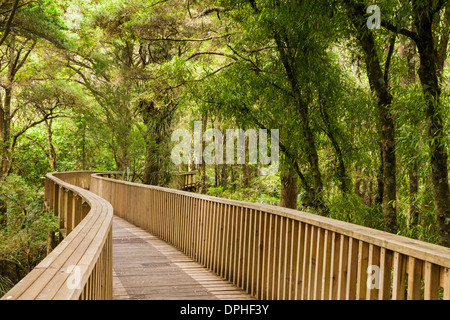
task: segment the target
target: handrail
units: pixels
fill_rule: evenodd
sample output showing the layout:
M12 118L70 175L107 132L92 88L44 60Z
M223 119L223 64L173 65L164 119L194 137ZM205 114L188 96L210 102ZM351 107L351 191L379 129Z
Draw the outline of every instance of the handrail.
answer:
M196 174L199 172L194 170L194 171L177 172L175 171L170 173L174 178L171 182L169 186L171 188L187 191L196 191L198 183L196 181ZM131 179L126 179L127 181L132 182L136 182L138 183L143 181L143 172L133 172L128 175ZM113 177L120 180L124 180L119 178L123 177L124 172L120 171L115 171L111 172L104 173L109 177Z
M79 171L76 172L50 173L46 175L45 186L45 205L47 209L51 209L59 218L61 231L65 236L64 240L24 278L1 298L5 300L30 299L54 299L59 300L88 299L112 299L112 224L113 210L110 203L89 191L91 171Z
M259 299L440 299L450 300L450 249L436 245L365 227L291 209L219 198L177 190L117 180L94 174L91 179L91 188L94 193L111 202L117 215L165 240L170 243L222 277L234 283Z
M185 191L194 191L198 188L197 187L196 175L198 171L190 171L186 172L174 172L173 175L175 179L171 186L177 189Z

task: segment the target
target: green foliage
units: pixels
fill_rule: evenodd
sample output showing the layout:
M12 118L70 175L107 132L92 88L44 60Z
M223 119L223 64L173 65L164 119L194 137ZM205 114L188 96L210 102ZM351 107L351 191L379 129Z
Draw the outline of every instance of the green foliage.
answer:
M145 172L149 184L168 185L171 171L180 169L171 162L171 132L181 127L193 131L194 122L208 117L207 128L279 129L283 165L296 164L298 209L317 214L317 207L311 204L307 187L313 187L317 173L313 169L311 141L306 134L307 127L311 130L323 186L320 193L329 209L328 217L382 230L384 222L378 191L381 160L380 134L381 129L376 96L369 86L363 51L350 22L345 1L301 1L256 1L106 0L38 0L19 7L10 35L0 49L1 76L7 80L10 61L16 59L20 67L11 79L12 93L9 109L4 113L11 116L8 128L1 132L1 155L12 167L1 174L0 197L0 295L43 257L48 233L56 228L54 217L42 211L42 178L48 171L93 170L125 170L129 172ZM393 98L390 111L395 123L395 149L397 161L397 219L400 235L438 243L438 231L430 161L430 147L439 139L430 137L425 102L419 80L405 85L408 66L401 52L405 37L399 34L393 51L388 77L390 92ZM259 176L255 165L246 174L242 166L215 167L206 166L207 193L214 196L279 206L281 193L280 175ZM378 3L384 19L390 19L397 25L410 29L413 7L407 3L384 0ZM437 111L442 116L444 129L439 133L448 154L450 145L449 125L450 121L448 67L445 67L441 85L442 93ZM381 66L387 63L387 43L393 33L385 28L371 31ZM418 193L411 196L409 176L413 165L417 165ZM408 216L413 204L419 209L419 224L409 225ZM443 40L441 33L447 30L444 22L433 25L434 38ZM6 106L6 80L0 89L1 107ZM416 73L420 62L416 53ZM367 6L368 1L355 1Z
M3 215L0 222L0 266L3 266L0 270L0 295L2 295L10 288L12 283L16 283L20 278L24 276L46 256L47 242L50 232L58 232L58 227L57 218L51 213L45 212L42 207L43 199L42 195L32 187L28 186L26 181L21 177L14 175L10 175L1 181L0 190L0 202Z

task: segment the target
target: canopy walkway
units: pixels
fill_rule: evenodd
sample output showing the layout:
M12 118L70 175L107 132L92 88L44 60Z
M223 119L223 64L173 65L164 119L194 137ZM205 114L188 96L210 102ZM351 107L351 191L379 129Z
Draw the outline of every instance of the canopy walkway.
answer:
M79 171L47 174L45 184L45 206L59 217L60 227L64 239L37 267L1 298L6 300L19 299L290 299L354 300L359 299L383 300L388 299L441 299L450 300L450 249L368 228L290 209L217 198L180 190L146 185L120 180L118 173Z

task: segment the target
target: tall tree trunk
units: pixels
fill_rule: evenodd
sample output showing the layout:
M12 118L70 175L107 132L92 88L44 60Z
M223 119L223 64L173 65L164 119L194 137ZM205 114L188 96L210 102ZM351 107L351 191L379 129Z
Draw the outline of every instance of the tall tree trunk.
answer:
M228 179L227 166L225 162L221 165L221 169L220 176L221 185L225 191L228 187Z
M50 119L45 121L45 124L47 132L47 136L48 154L48 158L49 164L52 170L53 171L57 171L57 156L56 151L54 147L53 140L52 123L52 119Z
M431 163L433 187L435 202L435 207L441 245L450 247L450 192L448 178L448 170L447 166L448 158L448 154L445 148L444 123L440 109L440 85L438 79L438 72L436 58L435 45L432 32L433 10L425 3L417 1L413 1L414 15L413 13L414 22L417 32L416 43L420 59L420 66L418 72L425 101L428 123L429 141L431 157L430 162Z
M8 49L9 53L8 67L3 87L5 94L4 94L0 112L1 127L0 128L0 180L5 178L8 174L11 167L11 105L13 81L15 74L15 43L14 36ZM0 201L0 223L8 224L6 216L7 208L7 203L3 201Z
M418 162L415 158L410 165L408 169L409 187L409 206L407 214L407 222L408 228L416 227L419 222L420 211L417 203L417 198L419 190L418 171ZM402 43L400 52L402 56L406 58L407 64L407 75L402 82L403 85L408 85L414 83L416 78L415 63L415 42L409 39L406 43ZM410 119L412 128L420 129L420 124L416 116L412 115Z
M355 4L354 2L346 0L349 18L356 30L356 36L364 52L367 74L371 89L376 93L380 127L381 131L381 144L383 168L383 196L382 203L384 219L384 228L386 232L397 233L396 200L396 161L394 148L395 146L395 131L393 118L389 110L392 100L387 81L389 65L389 59L387 59L387 63L384 74L381 68L373 36L372 31L367 28L365 17L365 6L361 4Z
M3 126L1 144L2 142L2 172L1 176L3 177L7 175L9 171L11 164L10 162L11 158L11 152L10 148L11 144L11 115L10 117L11 109L11 103L12 85L8 78L7 83L4 88L5 92L3 107Z
M380 164L378 168L377 177L376 175L377 185L377 193L375 199L375 204L382 205L383 199L384 186L383 179L383 172L384 168L383 157L382 155L383 153L384 152L380 151ZM381 147L380 145L380 149L381 151Z
M276 30L273 30L273 36L277 46L286 75L286 76L291 88L297 104L297 108L301 118L302 129L308 148L309 161L311 166L313 181L313 190L314 198L312 199L314 206L318 211L319 214L327 216L329 211L323 198L323 186L319 163L319 159L316 145L314 135L309 122L308 107L307 103L303 99L294 67L291 62L293 58L285 47L289 48L289 44L282 41L280 36Z

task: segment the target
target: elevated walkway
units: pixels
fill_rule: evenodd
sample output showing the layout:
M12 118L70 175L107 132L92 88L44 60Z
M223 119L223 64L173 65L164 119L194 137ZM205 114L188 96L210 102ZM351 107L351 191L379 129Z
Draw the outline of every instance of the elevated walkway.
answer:
M61 233L66 237L48 256L2 298L6 300L21 299L189 299L344 300L438 300L450 300L450 249L440 246L332 219L290 209L218 198L174 189L146 185L113 179L117 173L80 171L46 174L45 206L59 217Z

